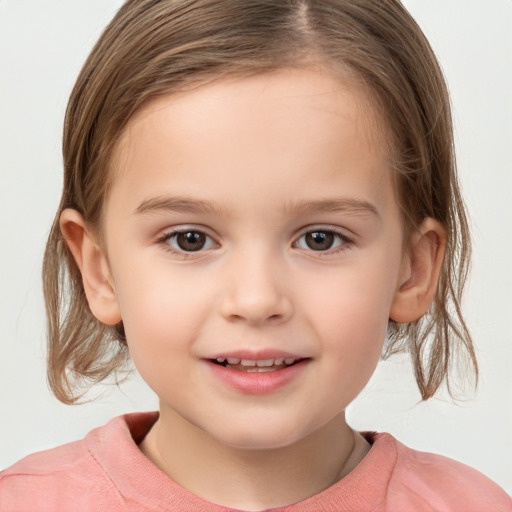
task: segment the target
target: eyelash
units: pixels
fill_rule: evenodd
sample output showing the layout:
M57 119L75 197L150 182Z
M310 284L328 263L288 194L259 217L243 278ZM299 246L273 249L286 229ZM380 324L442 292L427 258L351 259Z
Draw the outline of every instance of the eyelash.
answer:
M316 253L321 257L327 257L332 256L348 249L353 244L353 240L337 230L324 228L318 228L316 229L312 229L302 233L294 244L296 244L300 239L309 234L316 233L332 234L341 244L337 247L324 251L316 251L312 249L309 249L310 252ZM180 234L189 233L194 233L203 235L208 238L213 239L208 234L198 229L189 228L185 229L173 230L162 235L157 241L157 243L163 245L165 250L173 254L181 256L184 259L190 259L195 257L194 254L203 252L203 248L196 251L188 251L173 248L168 242Z

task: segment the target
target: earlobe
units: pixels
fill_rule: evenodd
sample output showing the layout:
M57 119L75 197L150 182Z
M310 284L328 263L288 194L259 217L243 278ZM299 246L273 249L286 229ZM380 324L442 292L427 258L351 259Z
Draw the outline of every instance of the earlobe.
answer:
M91 311L98 320L107 325L115 325L121 321L121 314L113 281L105 254L93 233L88 228L81 214L73 209L65 209L62 213L60 219L60 229L81 273L84 288Z
M439 277L443 262L446 245L446 231L441 223L431 218L427 218L413 234L409 250L404 256L402 267L390 312L390 319L402 323L408 323L417 320L427 312L437 289Z

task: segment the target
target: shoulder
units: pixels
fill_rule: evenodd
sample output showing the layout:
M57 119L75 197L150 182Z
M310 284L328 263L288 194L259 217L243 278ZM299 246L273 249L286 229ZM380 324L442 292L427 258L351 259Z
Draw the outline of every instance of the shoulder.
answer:
M15 510L31 510L35 507L39 510L61 510L73 508L92 510L100 506L111 506L119 503L119 494L106 469L101 453L97 450L97 446L114 445L121 437L130 435L123 417L119 417L112 420L106 425L93 430L83 439L54 448L29 455L0 473L0 512Z
M55 448L35 453L24 458L0 473L0 511L16 510L28 510L28 507L35 505L45 508L59 502L63 499L63 494L71 490L75 493L85 492L94 483L101 481L101 471L96 462L86 448L84 441L78 441Z
M464 464L443 456L411 449L398 441L388 434L379 434L383 441L394 445L396 456L394 467L388 485L388 500L390 504L394 502L400 505L394 508L390 506L389 510L419 510L473 512L512 512L512 500L497 484L478 471Z

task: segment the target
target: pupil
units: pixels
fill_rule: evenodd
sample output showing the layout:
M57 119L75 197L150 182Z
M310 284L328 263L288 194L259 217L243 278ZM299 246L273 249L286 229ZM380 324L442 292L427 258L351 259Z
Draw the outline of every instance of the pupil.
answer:
M177 241L180 248L187 251L197 251L201 249L204 245L205 241L205 235L201 233L195 232L186 232L184 233L179 233L177 237Z
M334 234L329 232L311 232L306 235L306 240L309 247L314 250L321 250L328 249L332 246L334 239Z

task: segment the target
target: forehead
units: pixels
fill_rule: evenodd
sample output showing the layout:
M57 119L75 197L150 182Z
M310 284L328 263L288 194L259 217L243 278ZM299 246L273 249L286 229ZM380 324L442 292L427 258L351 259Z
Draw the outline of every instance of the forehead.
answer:
M215 124L249 126L254 129L259 125L265 130L271 120L275 122L280 117L284 124L287 120L282 117L283 111L296 112L295 121L302 118L304 126L310 128L305 132L312 134L314 127L318 132L322 125L312 126L312 113L322 113L326 116L350 117L362 140L373 147L377 145L389 146L390 137L386 137L387 123L384 115L374 94L369 87L347 70L342 69L332 72L320 67L310 68L285 68L251 76L231 77L211 81L189 90L174 93L148 101L132 116L122 134L114 151L114 163L119 165L119 161L130 149L131 142L151 129L160 127L168 132L175 127L177 132L185 135L187 131L192 137L204 134ZM124 166L114 165L115 170L120 171ZM170 114L165 116L164 110Z
M155 195L155 185L160 181L164 188L184 188L199 195L240 194L244 188L256 194L269 195L268 182L273 183L273 190L289 191L287 202L293 202L293 195L308 187L312 194L335 173L344 172L346 184L357 179L368 179L376 188L387 189L381 185L389 180L389 154L383 120L364 87L350 80L343 80L330 74L310 69L285 69L249 77L224 79L204 85L188 92L168 95L151 101L132 116L114 152L114 189L136 192L138 196Z

